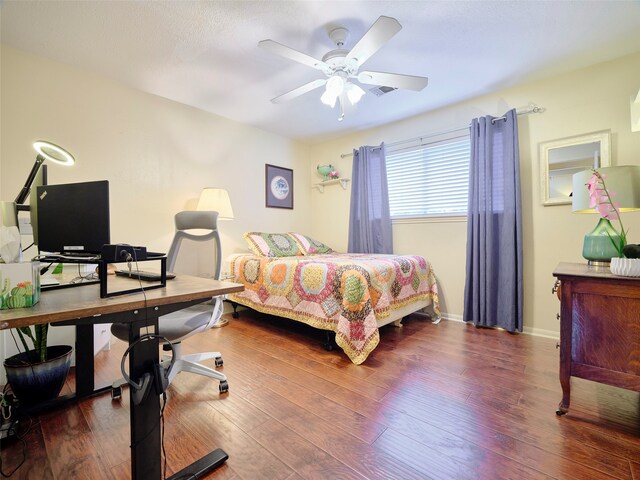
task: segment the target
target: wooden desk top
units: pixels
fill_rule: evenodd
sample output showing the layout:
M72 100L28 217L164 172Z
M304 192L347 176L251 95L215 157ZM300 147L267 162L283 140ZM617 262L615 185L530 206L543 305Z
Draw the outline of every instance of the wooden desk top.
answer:
M90 317L104 314L121 312L194 300L205 300L210 297L243 291L244 285L185 275L179 275L174 279L168 280L165 288L158 288L140 292L100 299L99 284L52 290L42 292L38 303L32 308L0 310L0 330L36 324L51 323ZM109 275L109 286L115 290L135 288L138 284L135 280Z

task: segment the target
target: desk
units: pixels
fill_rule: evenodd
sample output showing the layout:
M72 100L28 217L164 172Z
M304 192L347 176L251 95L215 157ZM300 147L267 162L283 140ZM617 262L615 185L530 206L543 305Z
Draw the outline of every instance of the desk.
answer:
M147 292L100 299L99 285L49 291L43 293L38 304L31 308L0 311L0 330L44 323L65 323L78 325L78 335L85 328L93 329L93 324L106 323L128 323L130 327L129 334L129 344L139 338L141 329L151 326L157 333L158 317L202 302L212 297L242 291L244 286L237 284L181 275L167 283L165 288L151 290ZM156 395L150 395L139 406L130 401L131 451L131 478L135 480L162 479L161 443L159 425L160 409L160 398ZM160 360L158 340L150 340L136 345L129 357L129 374L134 380L139 378ZM79 387L90 371L93 377L93 354L91 350L91 362L76 360L77 383ZM205 457L219 465L227 459L226 455L220 448ZM125 278L109 278L114 284L123 282L123 288L130 288L132 280ZM90 393L87 387L77 393L77 398ZM75 352L82 359L88 358L81 352ZM201 469L202 459L195 463ZM184 469L175 477L185 474ZM84 341L77 346L89 343ZM92 342L88 348L92 350Z

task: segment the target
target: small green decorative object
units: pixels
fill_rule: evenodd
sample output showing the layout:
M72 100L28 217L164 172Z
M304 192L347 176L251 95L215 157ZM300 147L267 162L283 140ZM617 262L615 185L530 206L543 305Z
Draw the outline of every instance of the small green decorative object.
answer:
M334 167L330 164L326 165L318 165L317 168L317 172L323 177L323 181L328 181L329 179L329 175L334 169Z

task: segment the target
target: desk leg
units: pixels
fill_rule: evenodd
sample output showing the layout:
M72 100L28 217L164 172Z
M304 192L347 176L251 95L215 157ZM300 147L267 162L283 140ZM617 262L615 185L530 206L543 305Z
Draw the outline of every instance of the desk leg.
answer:
M85 397L94 393L95 384L94 381L94 357L93 353L94 339L94 325L82 324L76 326L76 340L75 344L76 352L76 396L79 398Z
M138 405L134 405L133 396L135 390L130 387L131 460L132 480L160 480L162 476L162 467L160 425L160 397L156 393L152 383L150 392L146 399ZM159 363L159 343L156 338L138 343L129 354L129 375L134 381L138 381L146 373L152 373L153 365ZM158 318L152 318L130 323L129 338L130 344L139 338L141 329L148 326L154 327L154 331L158 332Z

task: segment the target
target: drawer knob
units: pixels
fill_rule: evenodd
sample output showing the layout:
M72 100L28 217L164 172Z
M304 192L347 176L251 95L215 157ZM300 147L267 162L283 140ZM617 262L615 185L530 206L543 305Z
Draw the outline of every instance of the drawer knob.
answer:
M560 320L561 315L559 313L557 314L556 315L557 320Z

